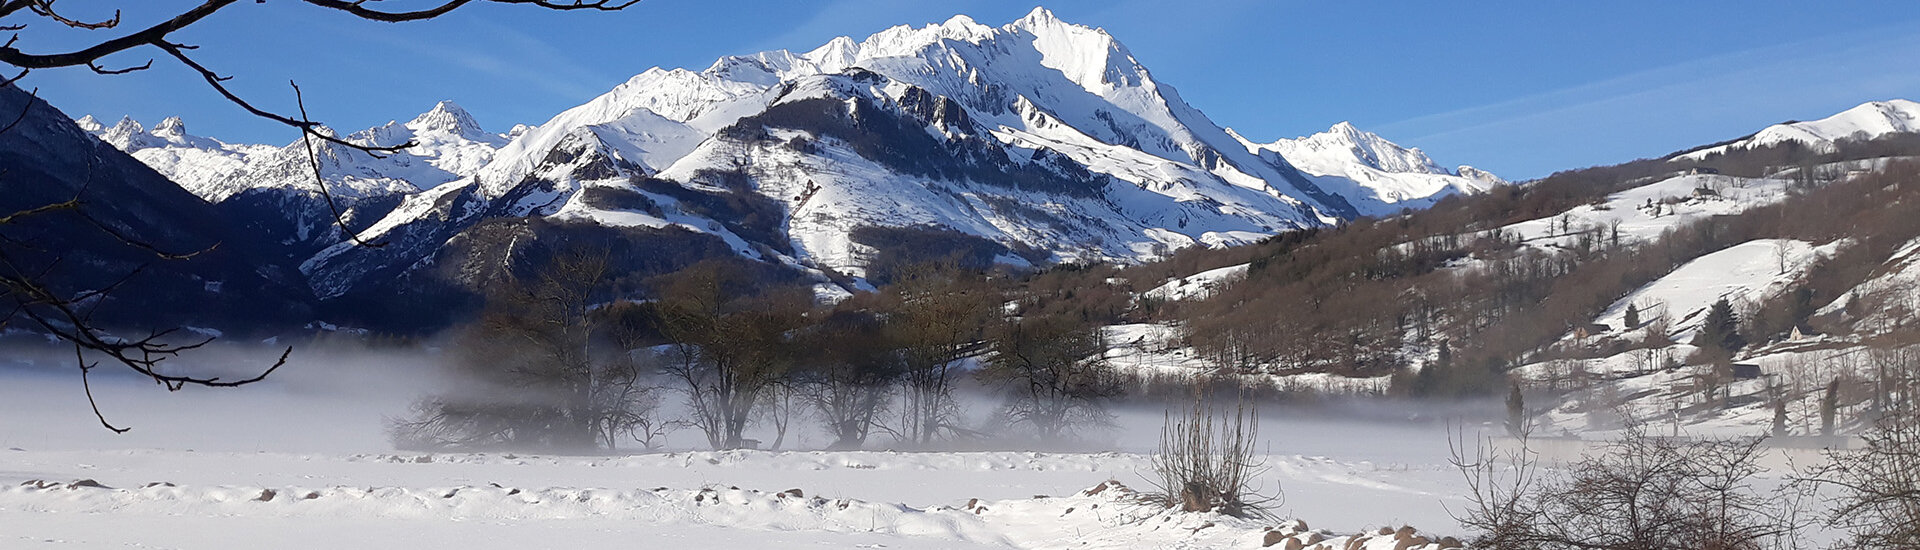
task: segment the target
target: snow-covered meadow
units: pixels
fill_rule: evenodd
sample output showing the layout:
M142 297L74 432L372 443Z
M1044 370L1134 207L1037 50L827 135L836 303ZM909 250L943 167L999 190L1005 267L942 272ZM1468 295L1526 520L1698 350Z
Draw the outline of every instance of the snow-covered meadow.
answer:
M1152 490L1150 456L1163 411L1123 410L1119 427L1083 453L1025 451L895 452L876 442L868 451L690 451L698 435L681 431L668 452L595 456L555 456L506 453L441 454L393 450L383 432L385 417L402 414L431 378L416 360L316 353L266 384L237 390L166 392L136 378L94 379L103 413L134 431L116 436L98 426L75 373L65 368L0 371L0 547L91 548L336 548L345 543L367 548L538 548L564 539L572 544L689 548L1255 548L1289 538L1344 549L1353 536L1369 534L1363 548L1397 548L1401 526L1415 526L1437 546L1442 535L1459 535L1448 510L1460 508L1459 475L1448 463L1445 430L1437 425L1311 420L1270 413L1261 426L1264 468L1257 484L1284 497L1268 521L1171 512L1138 498ZM823 436L800 437L798 449L823 446Z

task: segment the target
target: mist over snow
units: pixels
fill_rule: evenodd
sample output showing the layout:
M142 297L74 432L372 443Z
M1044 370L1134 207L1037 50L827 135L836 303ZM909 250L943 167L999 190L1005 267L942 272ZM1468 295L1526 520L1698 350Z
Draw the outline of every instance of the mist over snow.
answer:
M301 345L278 371L262 382L239 388L186 387L175 393L118 365L103 364L90 375L92 392L108 422L132 431L116 435L102 428L90 408L70 350L64 353L38 348L15 348L4 353L16 361L0 368L0 402L7 403L7 413L0 418L0 447L24 448L32 451L142 449L175 451L374 452L391 448L385 433L385 418L405 414L413 400L441 385L435 357L422 351L373 351ZM162 363L172 372L217 373L227 379L247 378L272 365L284 348L218 345Z

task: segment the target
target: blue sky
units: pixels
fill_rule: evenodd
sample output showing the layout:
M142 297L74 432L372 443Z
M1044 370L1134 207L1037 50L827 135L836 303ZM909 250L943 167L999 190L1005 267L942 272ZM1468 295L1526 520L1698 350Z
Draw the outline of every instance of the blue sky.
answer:
M1309 134L1344 120L1403 144L1421 147L1443 164L1472 164L1511 178L1539 177L1556 170L1625 161L1739 136L1783 120L1819 118L1872 99L1920 98L1920 16L1910 2L1358 2L1246 0L1063 0L1045 4L1064 20L1108 29L1153 73L1217 122L1258 140ZM202 62L234 77L232 87L266 107L291 109L290 79L299 81L313 117L349 131L411 116L452 98L497 132L517 123L537 124L652 66L704 68L717 56L780 48L808 50L839 34L859 38L893 25L938 22L961 12L992 26L1016 19L1034 7L1034 1L827 0L823 1L645 0L621 13L551 12L526 7L478 5L433 21L395 25L362 21L286 0L239 3L175 38L199 46ZM171 114L185 117L191 132L237 142L287 143L298 134L245 114L170 61L160 58L151 71L103 77L82 69L35 72L24 84L75 116L91 113L108 122L126 114L149 124ZM126 13L129 28L195 3L184 0L142 0ZM29 28L18 46L32 52L75 44L78 36ZM143 51L110 58L108 66L137 65L152 55Z

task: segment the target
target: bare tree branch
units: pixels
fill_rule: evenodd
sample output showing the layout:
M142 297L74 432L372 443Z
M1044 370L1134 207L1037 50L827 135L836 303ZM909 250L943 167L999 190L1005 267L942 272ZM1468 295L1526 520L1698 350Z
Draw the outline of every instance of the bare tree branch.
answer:
M373 248L384 247L386 243L370 243L362 239L354 232L349 229L342 213L327 186L322 172L320 160L309 136L317 134L311 130L302 132L303 145L308 154L311 168L321 195L324 199L337 226L348 239L360 246ZM311 123L304 105L304 100L298 84L291 81L289 83L293 88L302 121ZM406 145L412 145L410 140Z
M117 27L121 20L121 11L116 9L111 19L97 22L86 22L72 19L62 16L53 10L52 5L56 0L32 0L29 4L31 11L39 15L52 19L69 27L90 30L107 29Z
M74 348L77 363L80 369L83 383L83 389L93 412L103 427L117 434L129 432L131 428L116 427L107 420L98 405L97 401L92 393L89 375L92 369L97 367L97 363L88 364L85 360L82 347L76 344Z

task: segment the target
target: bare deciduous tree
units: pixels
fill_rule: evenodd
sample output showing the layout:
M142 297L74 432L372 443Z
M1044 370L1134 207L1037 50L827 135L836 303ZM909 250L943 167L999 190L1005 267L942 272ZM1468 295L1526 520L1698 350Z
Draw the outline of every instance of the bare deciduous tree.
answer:
M299 115L265 110L240 97L223 83L231 79L198 62L188 53L199 47L174 41L171 36L231 7L265 3L234 0L208 0L134 30L124 31L121 10L89 5L100 17L70 16L55 8L56 0L0 0L0 30L14 33L0 48L0 62L19 70L0 75L0 88L12 88L34 70L83 67L102 75L115 75L150 69L154 61L112 68L102 65L104 58L143 49L165 55L198 74L219 96L254 115L299 130L312 158L316 180L320 180L318 158L312 152L312 141L317 139L372 153L391 152L414 146L412 142L387 147L351 142L319 130L323 125L307 116L298 85L290 82ZM211 338L182 342L172 337L177 329L159 330L138 338L116 337L95 323L90 306L112 292L119 284L69 297L54 291L46 271L19 265L0 254L6 271L0 274L0 295L14 306L0 320L0 327L17 318L27 319L52 336L72 345L90 405L103 427L119 434L129 430L110 423L94 401L88 374L100 365L88 355L127 368L173 391L187 386L234 387L260 382L283 365L293 350L289 347L278 360L254 377L227 380L212 376L180 375L158 368L161 362L211 343ZM633 5L639 0L435 0L413 9L381 10L365 0L300 0L306 4L368 20L394 23L432 19L474 3L522 4L550 9L614 11ZM20 209L0 216L0 228L28 218L57 214L76 216L128 246L150 252L160 259L181 259L195 252L168 252L121 233L87 215L80 196L68 200ZM26 50L23 37L67 45L80 44L69 49L38 52ZM337 222L344 230L346 223L323 181L316 181ZM0 133L8 132L26 118L30 104L1 128ZM0 253L25 244L0 235ZM51 37L48 33L63 32L78 36ZM137 270L126 274L122 282L139 274Z
M889 306L891 319L888 325L902 349L906 367L903 383L901 424L896 430L907 442L923 446L932 444L943 433L964 433L953 421L957 408L952 393L961 361L979 349L982 328L998 303L998 298L991 288L970 279L954 268L937 266L921 266L906 270L889 289L894 303Z
M812 297L797 289L780 289L749 297L731 297L726 294L726 267L709 261L668 276L662 285L662 298L656 306L657 323L663 336L673 343L662 367L686 395L693 417L688 421L704 433L714 449L738 449L749 445L742 434L771 389L783 381L793 361L793 332L801 327Z
M1123 388L1103 357L1108 348L1097 326L1061 315L1007 319L993 328L988 341L993 352L982 377L1009 385L1009 399L1004 411L1011 423L1028 425L1042 438L1052 439L1067 435L1080 427L1112 425L1112 415L1106 410L1105 402L1122 394Z
M603 252L574 251L556 255L536 274L511 280L490 298L480 320L466 330L459 342L458 372L473 386L430 398L415 406L415 417L393 421L389 429L398 444L417 447L524 447L579 449L601 446L612 450L628 435L647 444L666 424L654 416L659 404L656 388L644 379L643 360L632 356L628 343L611 334L613 327L602 309L607 297L608 256Z
M904 357L876 314L862 311L836 311L814 326L810 347L816 352L808 354L808 361L796 375L796 383L802 399L811 405L823 427L835 440L827 447L832 450L860 449L880 422L896 384L904 373Z
M129 32L121 32L122 12L116 8L110 17L90 19L69 17L54 9L55 0L7 0L0 3L0 29L17 33L0 48L0 61L20 70L11 77L0 76L0 85L18 81L33 70L85 67L101 75L123 74L152 68L152 62L110 69L100 65L105 57L136 50L158 51L201 75L204 81L222 97L257 116L295 128L312 138L370 151L396 151L414 145L410 143L389 147L371 147L342 140L317 129L322 126L302 113L299 117L262 110L243 99L223 85L229 78L199 63L187 53L198 47L175 42L171 36L231 7L262 3L236 0L205 0L174 15ZM433 19L475 3L521 4L559 10L585 10L616 11L635 4L638 0L561 1L557 0L440 0L413 3L418 9L382 10L364 0L299 0L307 4L367 20L394 23ZM41 25L82 34L77 39L84 47L35 54L21 48L22 31L38 30Z

